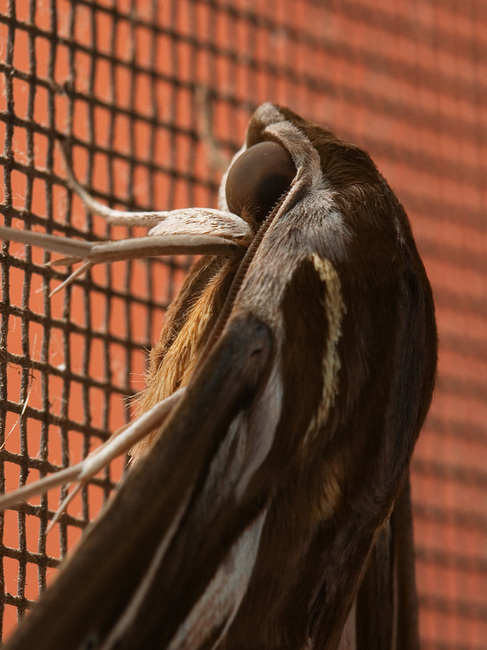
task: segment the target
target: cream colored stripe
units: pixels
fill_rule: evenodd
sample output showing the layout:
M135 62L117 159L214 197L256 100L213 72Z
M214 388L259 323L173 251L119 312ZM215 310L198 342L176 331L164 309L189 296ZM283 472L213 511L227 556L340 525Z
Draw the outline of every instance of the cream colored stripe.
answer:
M334 267L328 259L324 259L316 254L311 254L311 260L322 281L326 284L325 304L328 323L328 336L326 350L323 359L323 394L318 410L308 430L306 437L317 433L326 420L330 409L338 392L338 376L341 365L338 349L338 345L342 332L342 322L346 309L342 296L340 279Z
M322 361L323 383L323 390L321 400L317 410L304 437L301 449L305 459L309 453L309 445L321 435L325 435L323 430L338 392L338 377L341 364L338 348L338 344L342 333L342 322L346 309L342 296L340 280L336 271L330 261L313 254L311 260L321 279L326 286L325 299L325 308L327 320L328 332L327 342ZM310 510L318 521L323 521L334 513L341 496L341 477L343 469L340 457L335 455L324 459L321 469L322 475L319 489L310 505Z

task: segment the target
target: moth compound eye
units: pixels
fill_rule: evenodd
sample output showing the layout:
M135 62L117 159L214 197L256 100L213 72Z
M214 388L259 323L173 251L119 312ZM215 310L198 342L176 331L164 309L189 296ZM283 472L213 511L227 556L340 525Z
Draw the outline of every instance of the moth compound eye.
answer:
M288 151L278 143L266 140L251 147L237 159L230 169L227 178L225 191L228 208L234 214L241 215L243 210L247 209L256 220L260 222L264 220L279 199L289 188L296 173L296 168Z

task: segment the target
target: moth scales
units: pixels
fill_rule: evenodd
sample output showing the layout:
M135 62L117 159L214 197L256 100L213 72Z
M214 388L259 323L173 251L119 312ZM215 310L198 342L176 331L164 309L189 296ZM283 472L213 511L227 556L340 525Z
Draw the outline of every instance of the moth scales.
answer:
M436 330L431 290L404 210L366 152L282 107L263 103L250 119L244 144L221 181L218 210L195 208L164 213L123 213L99 205L70 177L70 182L89 208L120 222L150 226L149 236L135 241L88 244L44 237L41 244L64 255L63 263L82 262L81 272L95 263L174 252L205 253L190 272L170 311L161 337L152 350L147 390L140 405L144 415L60 481L87 480L110 458L143 437L133 453L137 460L100 516L65 563L56 580L7 644L7 649L90 648L111 649L166 648L170 650L307 649L406 649L419 648L408 472L411 455L431 401L436 369ZM0 235L6 239L31 237L2 228Z

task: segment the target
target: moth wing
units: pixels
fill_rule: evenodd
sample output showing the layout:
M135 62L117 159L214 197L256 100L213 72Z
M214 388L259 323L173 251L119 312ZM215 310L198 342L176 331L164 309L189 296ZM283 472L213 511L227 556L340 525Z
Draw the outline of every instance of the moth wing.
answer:
M253 463L251 442L245 436L247 411L262 387L271 360L272 340L268 327L248 312L231 318L221 338L188 387L183 398L168 420L163 433L151 451L148 464L143 457L129 474L100 518L89 530L52 585L6 646L11 650L70 650L74 648L183 648L209 647L228 627L243 597L252 569L266 512L266 498L261 494L239 498L238 483L245 475L248 464Z
M383 529L373 549L369 565L357 597L356 612L356 633L363 648L373 647L387 650L392 647L402 650L419 650L418 615L418 602L415 583L414 550L410 486L409 478L396 501L389 523Z

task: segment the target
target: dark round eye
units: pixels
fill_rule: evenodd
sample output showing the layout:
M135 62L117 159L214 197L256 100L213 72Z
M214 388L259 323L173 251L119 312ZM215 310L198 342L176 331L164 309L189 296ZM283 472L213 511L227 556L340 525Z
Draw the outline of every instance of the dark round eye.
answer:
M276 142L266 141L252 146L239 157L229 170L226 183L226 197L228 208L232 213L240 215L245 208L258 222L263 221L270 212L278 200L289 188L296 173L296 169L290 155L286 149Z

